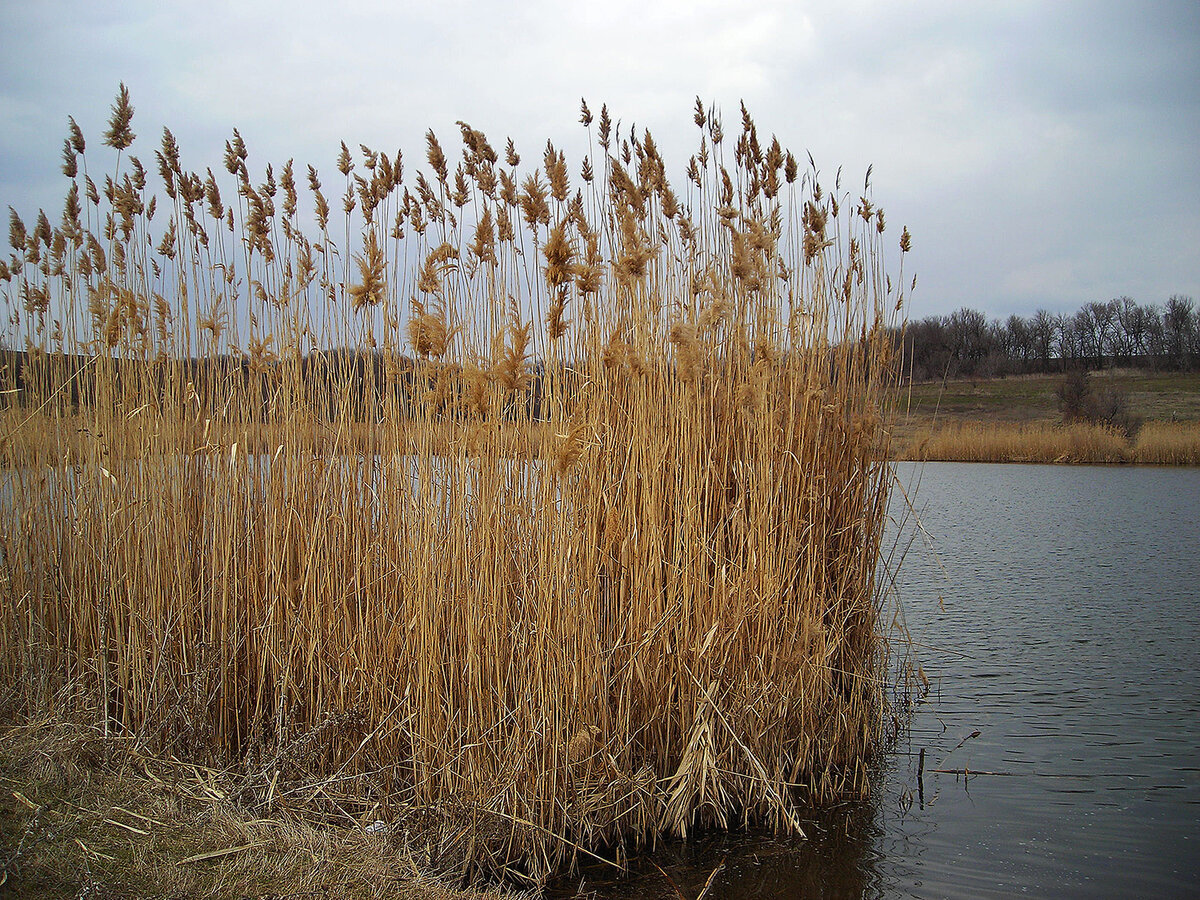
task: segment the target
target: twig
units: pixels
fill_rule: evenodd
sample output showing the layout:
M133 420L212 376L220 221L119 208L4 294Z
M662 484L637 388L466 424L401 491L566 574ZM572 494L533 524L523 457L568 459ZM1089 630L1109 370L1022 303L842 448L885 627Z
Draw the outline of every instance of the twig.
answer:
M674 891L679 900L688 900L675 883L663 868L655 862L653 864L668 882Z
M193 855L180 861L185 864L211 860L251 850L266 845L268 842L261 841L249 844L201 854Z
M123 823L118 820L110 818L106 818L104 821L108 824L114 825L130 832L144 836L148 836L149 832L137 827Z
M110 861L115 861L114 857L99 852L90 848L79 839L76 837L75 842L84 852L86 856L95 859L104 859Z
M711 890L716 878L726 867L726 859L723 859L719 865L714 869L706 881L701 893L698 895L697 900L705 900Z

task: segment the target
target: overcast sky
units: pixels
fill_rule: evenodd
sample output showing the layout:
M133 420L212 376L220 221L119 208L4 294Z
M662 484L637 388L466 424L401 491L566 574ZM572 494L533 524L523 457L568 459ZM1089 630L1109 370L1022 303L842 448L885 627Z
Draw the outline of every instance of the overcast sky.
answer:
M151 161L165 124L179 139L186 168L220 170L224 142L236 125L249 144L252 177L268 162L313 163L332 182L339 140L405 153L408 171L423 161L423 134L430 126L452 145L462 118L501 146L508 135L531 161L549 138L566 150L576 173L587 135L577 121L580 98L653 132L680 182L697 133L690 118L696 95L723 108L731 131L744 99L762 133L774 133L801 158L807 149L828 177L841 165L852 188L872 163L874 192L895 231L907 223L915 245L906 268L920 277L909 315L918 318L970 305L994 317L1074 310L1084 303L1125 295L1159 304L1177 292L1200 300L1200 2L914 2L673 0L482 2L215 2L203 3L6 0L0 50L0 209L12 204L29 221L43 205L55 222L67 184L58 169L69 114L81 124L94 158L119 81L128 84L136 111L134 152Z

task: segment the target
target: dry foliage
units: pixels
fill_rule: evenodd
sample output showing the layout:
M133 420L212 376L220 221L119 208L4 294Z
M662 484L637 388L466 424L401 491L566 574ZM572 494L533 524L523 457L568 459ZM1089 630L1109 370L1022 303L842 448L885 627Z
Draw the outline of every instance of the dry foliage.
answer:
M936 461L1073 463L1115 463L1128 461L1129 447L1124 435L1114 427L1082 423L1063 425L1048 423L993 423L957 422L914 435L910 447L900 455L913 460Z
M1079 423L1064 425L1046 422L1018 423L968 421L923 428L913 435L907 446L897 448L898 458L927 461L1015 462L1090 464L1132 463L1162 465L1200 465L1200 430L1195 423L1146 422L1132 441L1121 428L1106 425Z
M260 816L255 809L233 803L237 780L228 773L145 755L131 738L104 737L96 726L68 713L58 719L0 728L0 776L6 787L0 798L0 895L25 897L222 898L338 897L349 900L482 900L528 896L458 889L434 876L422 856L421 844L433 843L427 833L414 841L412 830L321 827L294 815Z
M155 154L162 193L128 150L99 189L89 176L82 134L63 149L71 187L61 226L27 229L14 211L5 285L8 353L0 546L2 675L34 712L58 691L99 709L98 727L158 752L240 773L245 796L266 811L299 804L342 822L424 808L460 825L447 852L473 870L538 880L584 853L621 853L660 834L754 822L792 830L798 807L862 794L883 734L886 670L876 570L889 490L887 426L895 400L896 363L888 337L905 295L884 273L884 214L837 184L830 193L745 114L731 149L716 111L697 104L700 145L677 194L650 133L621 132L604 108L593 128L602 152L585 160L583 184L573 188L564 155L547 144L543 166L523 172L511 141L503 159L465 123L460 161L427 135L429 169L406 181L400 155L342 148L344 235L339 244L317 170L298 189L292 163L252 178L240 134L227 143L224 180L185 169L170 131ZM109 134L126 150L132 109L123 91Z
M1159 465L1200 465L1200 425L1192 423L1147 422L1140 430L1133 448L1133 457L1136 462Z

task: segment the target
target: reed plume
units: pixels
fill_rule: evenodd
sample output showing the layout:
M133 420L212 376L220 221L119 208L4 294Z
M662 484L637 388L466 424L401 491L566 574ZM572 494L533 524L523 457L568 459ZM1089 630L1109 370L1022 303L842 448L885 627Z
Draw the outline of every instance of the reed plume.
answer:
M884 272L883 214L854 217L850 197L822 191L815 170L798 180L794 156L774 141L765 149L746 110L732 174L722 163L720 113L696 102L700 146L678 191L651 134L623 133L603 105L597 122L601 155L584 159L584 185L572 195L565 155L548 143L540 165L525 171L510 139L502 163L484 135L460 123L465 154L455 170L432 130L425 137L429 172L405 178L399 160L363 147L363 167L340 145L347 233L331 234L330 210L314 167L301 196L290 163L252 176L246 144L235 130L219 177L184 172L168 131L158 158L161 195L128 157L99 193L87 175L83 135L72 120L62 164L72 186L63 228L27 225L11 210L3 299L0 674L31 712L66 699L151 749L239 773L244 796L268 807L296 797L328 817L436 814L458 870L542 879L577 857L748 821L795 832L803 806L865 795L886 722L886 645L876 571L889 487L886 459L897 375L886 330L905 300ZM121 152L133 144L133 106L123 85L104 141Z

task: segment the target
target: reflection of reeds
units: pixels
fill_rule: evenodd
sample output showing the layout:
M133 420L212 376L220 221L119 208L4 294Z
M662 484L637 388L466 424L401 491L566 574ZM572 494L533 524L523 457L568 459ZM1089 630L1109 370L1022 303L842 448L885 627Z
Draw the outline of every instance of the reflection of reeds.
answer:
M265 803L307 779L306 802L339 808L437 809L465 826L459 849L473 866L546 874L584 847L748 820L793 828L795 805L861 794L882 732L883 650L874 577L888 492L885 458L896 371L886 335L903 297L883 271L883 215L866 200L826 190L774 141L764 148L748 114L731 150L713 111L696 106L701 144L677 196L650 134L621 133L602 109L597 132L605 154L584 164L584 184L572 190L564 156L548 145L542 168L522 176L511 142L504 160L468 125L458 163L428 134L428 170L406 184L401 160L363 147L361 167L343 145L345 243L330 236L330 207L315 169L307 173L316 230L302 213L292 163L251 179L245 145L235 131L224 162L234 188L184 169L169 131L155 155L164 193L151 198L146 171L134 156L98 189L87 175L82 135L64 150L73 191L61 227L13 225L14 258L3 270L12 337L28 347L3 436L13 467L0 532L5 598L0 620L5 678L35 707L58 695L97 704L105 726L197 760L239 769ZM109 143L125 150L129 119L115 113ZM83 358L91 361L71 392L60 389Z

